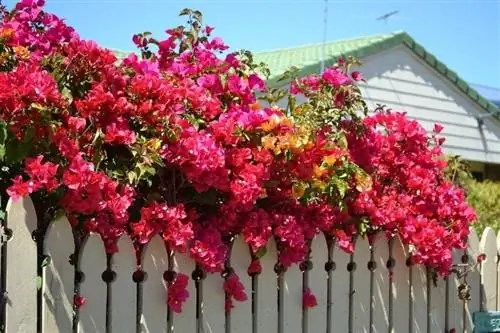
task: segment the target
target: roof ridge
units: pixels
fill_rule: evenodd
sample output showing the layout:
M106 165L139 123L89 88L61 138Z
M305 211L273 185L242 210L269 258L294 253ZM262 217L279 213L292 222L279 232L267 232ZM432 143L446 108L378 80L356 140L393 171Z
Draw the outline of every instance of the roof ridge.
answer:
M319 46L323 44L327 45L346 42L353 41L357 41L365 39L371 39L376 37L380 37L389 38L399 35L406 34L406 32L402 30L397 30L392 32L386 33L377 34L361 36L362 37L349 38L327 41L326 43L320 42L303 44L299 45L282 48L271 49L262 51L254 52L255 55L264 55L268 53L272 53L280 51L286 51L304 48L316 46Z
M468 83L471 84L471 85L480 87L487 88L491 89L500 90L500 85L499 87L495 86L488 85L476 83L470 82Z

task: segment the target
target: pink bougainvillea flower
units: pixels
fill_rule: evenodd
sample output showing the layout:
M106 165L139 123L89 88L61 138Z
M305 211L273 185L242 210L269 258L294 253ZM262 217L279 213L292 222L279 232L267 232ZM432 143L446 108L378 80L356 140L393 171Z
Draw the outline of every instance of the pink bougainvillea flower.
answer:
M131 37L138 51L120 59L111 51L81 37L61 19L47 11L42 0L21 0L12 11L2 10L0 21L0 42L3 51L0 63L0 136L7 144L0 157L7 167L2 169L3 188L13 200L29 196L49 212L64 211L77 235L96 233L102 238L107 254L118 252L118 240L125 234L133 240L139 267L142 249L155 237L163 240L166 250L189 255L203 273L225 273L226 310L232 309L233 302L246 299L243 286L235 274L226 275L234 239L243 240L254 256L247 273L254 276L262 271L260 261L270 241L278 246L278 266L284 269L307 260L312 240L322 233L347 253L352 253L359 230L373 237L378 232L385 232L412 246L412 263L429 265L443 275L449 274L453 250L465 248L470 226L475 217L462 189L447 180L442 148L442 126L436 125L431 135L416 121L409 119L406 114L382 109L363 118L356 116L363 102L357 84L364 79L361 73L348 71L355 60L339 58L338 63L320 73L291 79L290 87L269 91L257 65L248 53L232 52L220 37L210 37L213 28L198 22L199 13L186 9L190 24L166 30L167 37L158 39L146 32ZM174 281L169 281L167 303L174 312L180 312L187 297L188 276L178 273ZM304 308L315 306L317 301L308 289L304 294ZM73 300L77 307L84 304L84 297ZM271 101L282 97L287 103Z
M224 290L226 293L226 297L225 308L228 313L233 307L233 299L237 301L242 302L247 300L247 296L245 292L244 287L239 278L235 273L231 273L225 280L224 285Z
M481 264L485 259L486 261L486 254L483 253L478 255L476 260L477 264Z
M358 71L353 71L351 74L352 79L355 81L365 81L365 79L362 74Z
M312 308L317 306L318 305L317 300L315 296L308 287L304 292L303 295L303 307L307 309L308 308Z
M177 273L174 281L169 284L167 290L167 302L169 306L172 311L178 313L182 312L182 306L186 301L188 299L189 295L187 288L189 281L189 277L186 275L181 273Z
M81 308L86 304L87 300L85 297L79 295L75 295L74 298L73 303L76 308L79 309Z

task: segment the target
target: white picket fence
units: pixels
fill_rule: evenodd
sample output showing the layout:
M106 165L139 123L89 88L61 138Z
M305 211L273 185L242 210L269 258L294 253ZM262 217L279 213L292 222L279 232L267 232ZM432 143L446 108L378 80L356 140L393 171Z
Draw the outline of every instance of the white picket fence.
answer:
M467 253L469 261L475 261L478 254L486 253L486 261L458 280L454 273L447 281L439 278L436 285L424 266L407 266L405 249L397 239L389 241L383 236L378 237L371 248L365 239L359 239L354 255L349 255L327 244L324 237L317 237L313 242L311 255L312 269L303 273L296 267L277 275L275 271L276 249L271 246L262 261L263 272L258 276L250 277L246 272L251 260L247 246L238 238L232 247L231 265L247 289L248 301L237 304L230 314L226 314L224 306L223 278L219 275L210 275L199 281L190 280L189 289L191 296L180 314L171 313L167 307L164 273L170 269L191 275L195 267L193 261L184 255L175 254L169 257L160 238L156 237L145 248L143 266L146 276L143 282L135 283L132 277L137 268L135 254L130 240L123 236L119 242L120 252L108 260L101 241L97 235L91 235L85 243L78 259L68 260L75 251L71 227L65 218L54 221L46 232L43 253L51 258L50 262L43 270L43 284L38 287L37 246L31 236L38 222L31 199L8 204L7 225L9 239L2 247L3 260L2 284L4 292L4 331L10 333L56 332L105 333L149 332L202 333L293 333L297 332L320 333L396 332L401 333L442 333L454 328L458 332L473 332L472 314L479 310L497 310L500 306L496 234L489 228L480 239L472 232L467 250L456 253L456 262L461 263ZM318 307L303 310L302 301L303 289L308 287L317 295ZM74 313L72 306L75 288L75 281L79 282L79 294L87 299L87 303ZM465 279L470 287L470 300L465 302L458 297L458 287ZM106 283L103 279L103 272L111 270L116 274L113 281ZM75 280L75 270L83 272Z

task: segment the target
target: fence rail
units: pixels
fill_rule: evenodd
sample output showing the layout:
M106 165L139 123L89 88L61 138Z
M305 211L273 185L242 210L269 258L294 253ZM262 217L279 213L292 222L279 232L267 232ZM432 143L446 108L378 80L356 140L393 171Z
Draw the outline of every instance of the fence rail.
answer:
M6 229L9 240L2 243L2 282L5 332L34 333L70 332L89 333L103 332L129 333L147 332L204 333L319 333L324 332L337 333L380 332L415 333L472 332L473 328L472 316L475 311L499 311L500 303L497 259L498 255L497 237L491 229L486 230L480 240L474 231L470 234L467 250L455 252L454 262L475 261L479 254L486 253L486 259L464 276L451 275L448 279L435 279L424 266L407 266L407 250L399 240L378 236L371 247L365 239L358 239L355 254L347 255L320 235L313 241L311 254L312 268L301 272L297 266L279 274L274 271L277 258L276 248L271 243L262 262L262 274L250 277L246 272L251 260L248 247L238 238L232 246L231 264L247 290L248 300L237 304L229 314L225 310L225 297L222 286L224 280L221 275L209 275L202 279L189 281L190 297L180 314L173 313L167 306L165 272L173 269L196 278L194 262L183 254L168 254L161 238L157 236L144 248L142 268L146 275L137 274L136 258L130 238L122 237L119 241L120 252L109 258L105 253L103 244L98 235L90 235L79 253L75 253L72 230L65 217L54 221L42 236L45 242L34 242L33 235L37 227L37 218L33 204L29 198L17 202L8 202ZM317 296L318 306L311 309L303 309L302 294L307 287ZM73 310L74 294L85 297L87 301L83 307ZM470 300L464 301L457 295L460 286L463 295L470 291ZM47 265L41 269L40 262Z

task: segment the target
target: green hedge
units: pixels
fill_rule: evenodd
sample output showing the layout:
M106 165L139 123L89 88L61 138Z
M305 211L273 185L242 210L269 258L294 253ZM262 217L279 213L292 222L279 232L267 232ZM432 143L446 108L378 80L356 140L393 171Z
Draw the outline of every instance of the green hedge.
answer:
M495 231L500 231L500 182L490 181L488 180L483 182L471 181L466 185L468 200L471 205L476 211L478 219L474 226L479 236L487 226L492 227Z
M473 225L479 235L481 235L484 229L488 226L492 228L496 231L500 231L500 182L496 181L486 180L481 182L474 180L470 172L470 166L458 156L447 156L448 168L447 175L450 180L464 188L467 194L467 199L469 203L476 211L477 217L477 222Z

